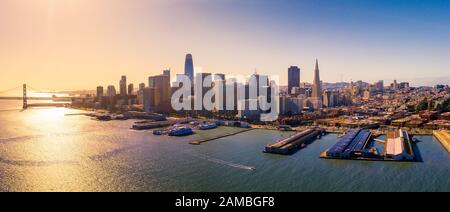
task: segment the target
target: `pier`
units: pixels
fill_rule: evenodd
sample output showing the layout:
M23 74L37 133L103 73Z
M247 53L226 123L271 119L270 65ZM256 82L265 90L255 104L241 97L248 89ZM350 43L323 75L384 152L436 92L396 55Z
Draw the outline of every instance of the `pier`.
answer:
M447 151L450 155L450 131L446 130L436 130L438 131L433 131L433 134L436 138L442 145Z
M415 159L415 154L412 145L411 141L410 136L406 131L399 129L401 130L395 130L388 132L387 137L386 145L384 145L384 151L385 159L401 160L412 161Z
M381 161L415 161L416 158L413 146L409 133L404 130L392 130L387 132L387 140L375 139L373 135L369 130L363 129L349 130L344 136L343 135L334 146L326 150L320 154L320 158L331 159L358 160ZM381 143L384 145L382 154L379 153L377 148L371 146L374 141Z
M237 132L224 135L216 136L211 138L200 140L192 141L188 143L194 145L199 145L206 142L219 139L232 136L236 135L253 130L252 128L248 128L250 129L245 129L241 131Z
M287 155L291 154L297 149L306 145L308 141L309 142L316 139L324 133L324 130L319 128L315 128L317 129L310 129L297 133L290 137L279 141L273 144L270 144L266 146L263 152L268 153Z
M171 126L175 124L183 124L187 122L188 121L172 120L169 120L165 121L152 121L138 122L134 124L133 124L131 129L136 130L147 130L159 128L167 127Z

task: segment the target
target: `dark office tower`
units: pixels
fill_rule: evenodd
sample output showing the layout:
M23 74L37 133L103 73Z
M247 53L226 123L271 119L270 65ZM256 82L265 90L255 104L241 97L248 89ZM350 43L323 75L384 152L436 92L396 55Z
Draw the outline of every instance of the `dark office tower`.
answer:
M392 85L393 90L397 90L398 89L398 85L397 80L394 80L394 81Z
M375 82L375 87L377 91L381 91L381 93L384 89L384 82L385 81L382 80L378 81L376 84Z
M321 82L320 79L319 70L318 61L316 58L316 61L314 73L314 77L312 89L312 97L315 98L322 98Z
M292 92L292 88L296 87L300 87L300 69L296 66L291 66L288 70L288 93L291 94Z
M154 110L157 112L161 112L165 111L170 110L171 92L169 77L165 75L156 75L158 76L153 76L149 77L149 88L153 88L154 90L154 102L151 104L155 106Z
M97 96L96 96L99 101L103 96L104 94L104 91L103 86L98 86L97 89Z
M116 90L114 86L113 85L109 85L107 88L107 96L110 97L115 97L116 95Z
M225 74L223 74L217 73L219 74L214 74L214 83L217 82L221 82L222 84L220 89L221 89L221 94L219 94L223 97L220 99L214 97L215 99L214 100L217 105L222 105L222 110L219 110L219 112L224 113L226 110L226 85ZM216 92L220 92L220 90L217 91L216 89Z
M126 96L127 94L127 83L126 76L122 76L120 82L120 95L122 96Z
M151 87L147 87L142 90L142 98L144 110L144 112L150 112L155 109L154 108L156 103L155 100L155 88Z
M128 85L128 95L132 95L134 91L134 86L132 83Z
M140 91L144 90L145 86L145 83L140 83L139 86L139 91Z
M185 75L188 76L191 81L192 82L193 82L194 76L194 72L193 59L191 54L187 54L186 56L185 63Z
M170 83L171 77L170 79L171 74L171 70L169 69L165 69L167 70L163 70L163 74L164 76L168 76L169 80Z

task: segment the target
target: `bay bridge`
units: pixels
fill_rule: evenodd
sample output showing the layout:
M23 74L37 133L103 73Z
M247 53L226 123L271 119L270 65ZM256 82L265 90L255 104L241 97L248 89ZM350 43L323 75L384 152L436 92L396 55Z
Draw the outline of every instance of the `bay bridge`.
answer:
M32 88L30 89L36 93L43 93L45 92L34 89L26 84L24 84L19 86L2 91L0 91L0 100L21 100L23 101L23 105L22 107L24 110L29 108L36 107L66 107L70 105L71 98L69 97L44 96L40 96L29 97L27 94L27 88ZM9 93L16 92L14 91L19 91L19 89L23 89L21 91L22 96L6 96ZM28 100L52 100L52 102L32 103L28 103Z

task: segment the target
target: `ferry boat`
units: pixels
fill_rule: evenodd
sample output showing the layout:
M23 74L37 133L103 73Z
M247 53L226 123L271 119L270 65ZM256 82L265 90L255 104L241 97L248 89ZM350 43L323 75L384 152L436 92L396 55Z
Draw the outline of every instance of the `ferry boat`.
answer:
M169 136L185 136L193 134L193 130L191 128L187 127L176 127L178 128L171 129L169 132Z
M108 115L101 115L97 116L97 119L101 121L108 121L112 120L112 117Z
M213 123L209 123L207 124L203 124L199 126L199 129L202 130L207 130L217 128L217 124Z

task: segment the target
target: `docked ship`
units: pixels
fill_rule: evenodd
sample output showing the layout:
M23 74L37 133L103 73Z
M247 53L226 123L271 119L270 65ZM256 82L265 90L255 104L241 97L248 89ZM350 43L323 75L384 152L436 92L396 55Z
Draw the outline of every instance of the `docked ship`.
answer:
M175 128L170 130L168 134L170 136L185 136L193 134L193 130L191 128L187 127L177 127Z
M217 124L213 123L206 123L208 124L203 124L199 126L199 129L202 130L206 130L213 129L217 128Z

